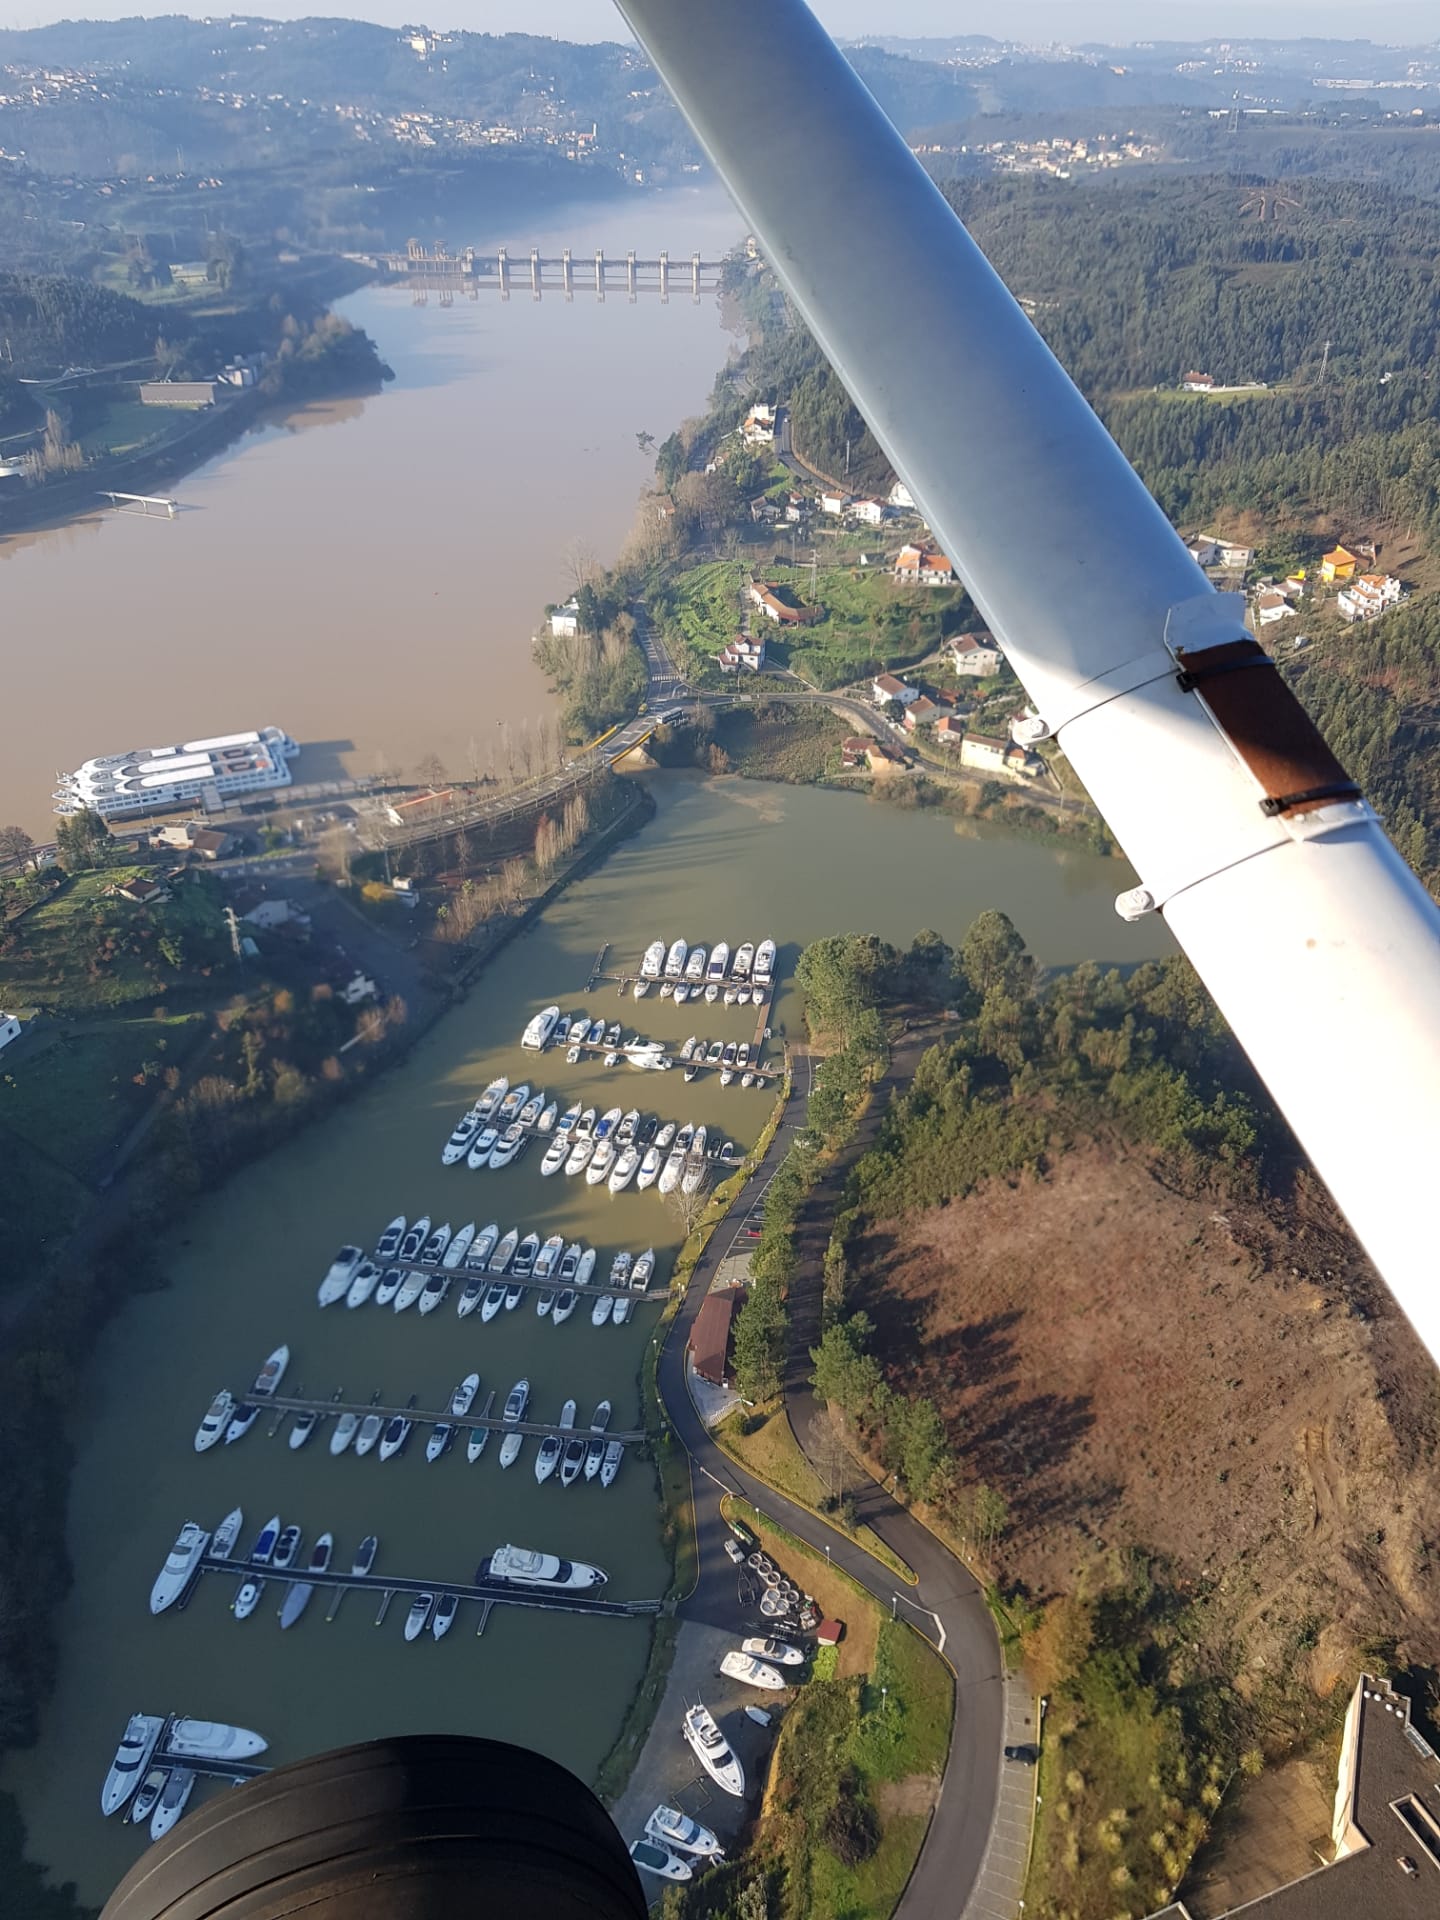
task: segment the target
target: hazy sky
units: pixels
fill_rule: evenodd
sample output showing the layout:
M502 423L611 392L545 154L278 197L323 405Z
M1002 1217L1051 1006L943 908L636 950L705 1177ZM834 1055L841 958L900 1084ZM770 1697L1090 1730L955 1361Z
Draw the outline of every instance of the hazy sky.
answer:
M945 34L979 32L1042 39L1084 40L1212 36L1221 33L1284 36L1301 32L1339 38L1361 37L1431 42L1440 37L1440 15L1433 0L1368 0L1364 8L1334 0L1213 0L1200 13L1186 0L814 0L816 10L833 33ZM609 0L359 0L348 6L329 0L269 0L255 11L260 17L291 18L322 14L370 19L396 25L421 20L435 27L493 31L525 30L587 40L623 37L619 17ZM105 17L211 11L183 0L38 0L0 0L0 26L32 26L63 17ZM243 12L233 3L213 11Z

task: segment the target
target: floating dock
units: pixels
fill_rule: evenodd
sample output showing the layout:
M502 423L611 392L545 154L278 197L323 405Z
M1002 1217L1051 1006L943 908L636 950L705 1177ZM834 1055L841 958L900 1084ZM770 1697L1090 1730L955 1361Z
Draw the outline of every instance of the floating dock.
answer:
M668 1297L668 1286L632 1290L622 1285L597 1284L593 1281L577 1287L571 1282L561 1282L554 1273L538 1280L506 1273L490 1275L487 1271L467 1268L463 1265L447 1270L442 1261L427 1263L416 1261L404 1263L404 1272L429 1276L442 1275L462 1288L474 1280L484 1280L487 1289L494 1285L560 1292L569 1288L577 1294L577 1304L604 1294L631 1300L636 1306L663 1303ZM373 1248L370 1257L374 1264L381 1264ZM399 1261L390 1261L385 1266L399 1266Z
M509 1422L490 1413L456 1415L448 1410L424 1410L412 1404L406 1406L325 1398L321 1399L279 1393L257 1397L262 1407L290 1413L316 1413L325 1417L351 1413L362 1417L373 1415L385 1421L400 1416L418 1425L444 1424L460 1429L485 1428L493 1431L514 1432L527 1437L602 1438L602 1430L579 1424L572 1428L532 1421ZM603 1438L626 1447L640 1444L646 1437L643 1430L617 1430L603 1429Z
M512 1606L613 1618L631 1618L659 1613L662 1603L658 1600L609 1600L590 1592L529 1591L501 1582L478 1583L374 1573L359 1575L340 1570L317 1572L293 1567L280 1572L242 1560L205 1555L197 1565L181 1599L187 1602L200 1578L207 1573L227 1574L239 1582L251 1578L288 1587L293 1584L374 1593L384 1601L376 1623L384 1619L390 1597L430 1594L437 1600L445 1596L480 1604L487 1612L495 1606ZM215 1771L239 1772L231 1762Z

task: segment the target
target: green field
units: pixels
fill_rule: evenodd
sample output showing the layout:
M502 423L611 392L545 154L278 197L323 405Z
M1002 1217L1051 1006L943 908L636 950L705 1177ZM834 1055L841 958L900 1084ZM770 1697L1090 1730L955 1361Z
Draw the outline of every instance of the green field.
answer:
M725 752L732 771L753 778L808 784L839 775L842 770L840 746L850 729L826 708L777 702L721 714L717 719L715 741Z
M8 1071L0 1072L0 1125L9 1137L22 1139L74 1174L86 1178L99 1157L114 1146L155 1097L156 1085L168 1065L179 1065L208 1016L191 1014L171 1016L115 1015L74 1030L62 1026L34 1036Z
M149 407L136 400L110 402L101 418L84 428L77 437L87 455L124 454L161 439L174 428L177 411L187 422L192 416L188 411Z
M9 926L6 950L0 957L0 1003L18 1005L36 1003L62 1010L88 1010L125 1004L155 992L138 958L122 954L93 978L81 933L88 930L91 912L101 906L108 915L117 904L103 897L106 888L146 869L120 867L81 874L66 884L59 892Z

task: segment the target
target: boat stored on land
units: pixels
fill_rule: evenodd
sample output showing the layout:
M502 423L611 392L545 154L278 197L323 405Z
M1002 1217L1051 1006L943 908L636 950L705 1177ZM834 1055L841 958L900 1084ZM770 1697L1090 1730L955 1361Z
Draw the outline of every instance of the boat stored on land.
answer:
M635 1865L644 1871L671 1882L685 1882L693 1878L693 1868L689 1861L655 1840L646 1838L634 1841L629 1848L630 1856Z
M647 1818L644 1828L647 1836L673 1849L696 1857L717 1860L724 1859L724 1853L717 1836L710 1830L679 1810L664 1804L657 1806Z
M765 1690L782 1690L786 1683L777 1668L758 1658L741 1650L732 1650L725 1654L720 1663L720 1671L722 1675Z
M741 1644L741 1652L780 1665L800 1666L806 1658L802 1649L784 1641L767 1637L754 1637L744 1639Z
M705 1771L722 1791L742 1799L745 1791L745 1779L743 1767L721 1732L714 1718L702 1703L697 1703L686 1710L682 1725L683 1735Z

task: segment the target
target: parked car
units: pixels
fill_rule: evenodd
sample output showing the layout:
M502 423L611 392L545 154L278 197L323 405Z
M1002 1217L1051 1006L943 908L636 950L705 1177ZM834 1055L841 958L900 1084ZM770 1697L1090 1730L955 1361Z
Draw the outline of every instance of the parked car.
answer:
M1039 1748L1033 1745L1007 1745L1004 1749L1004 1756L1007 1761L1033 1766L1039 1762Z
M732 1537L727 1536L723 1544L728 1557L738 1566L744 1564L746 1557L745 1552L739 1543Z

